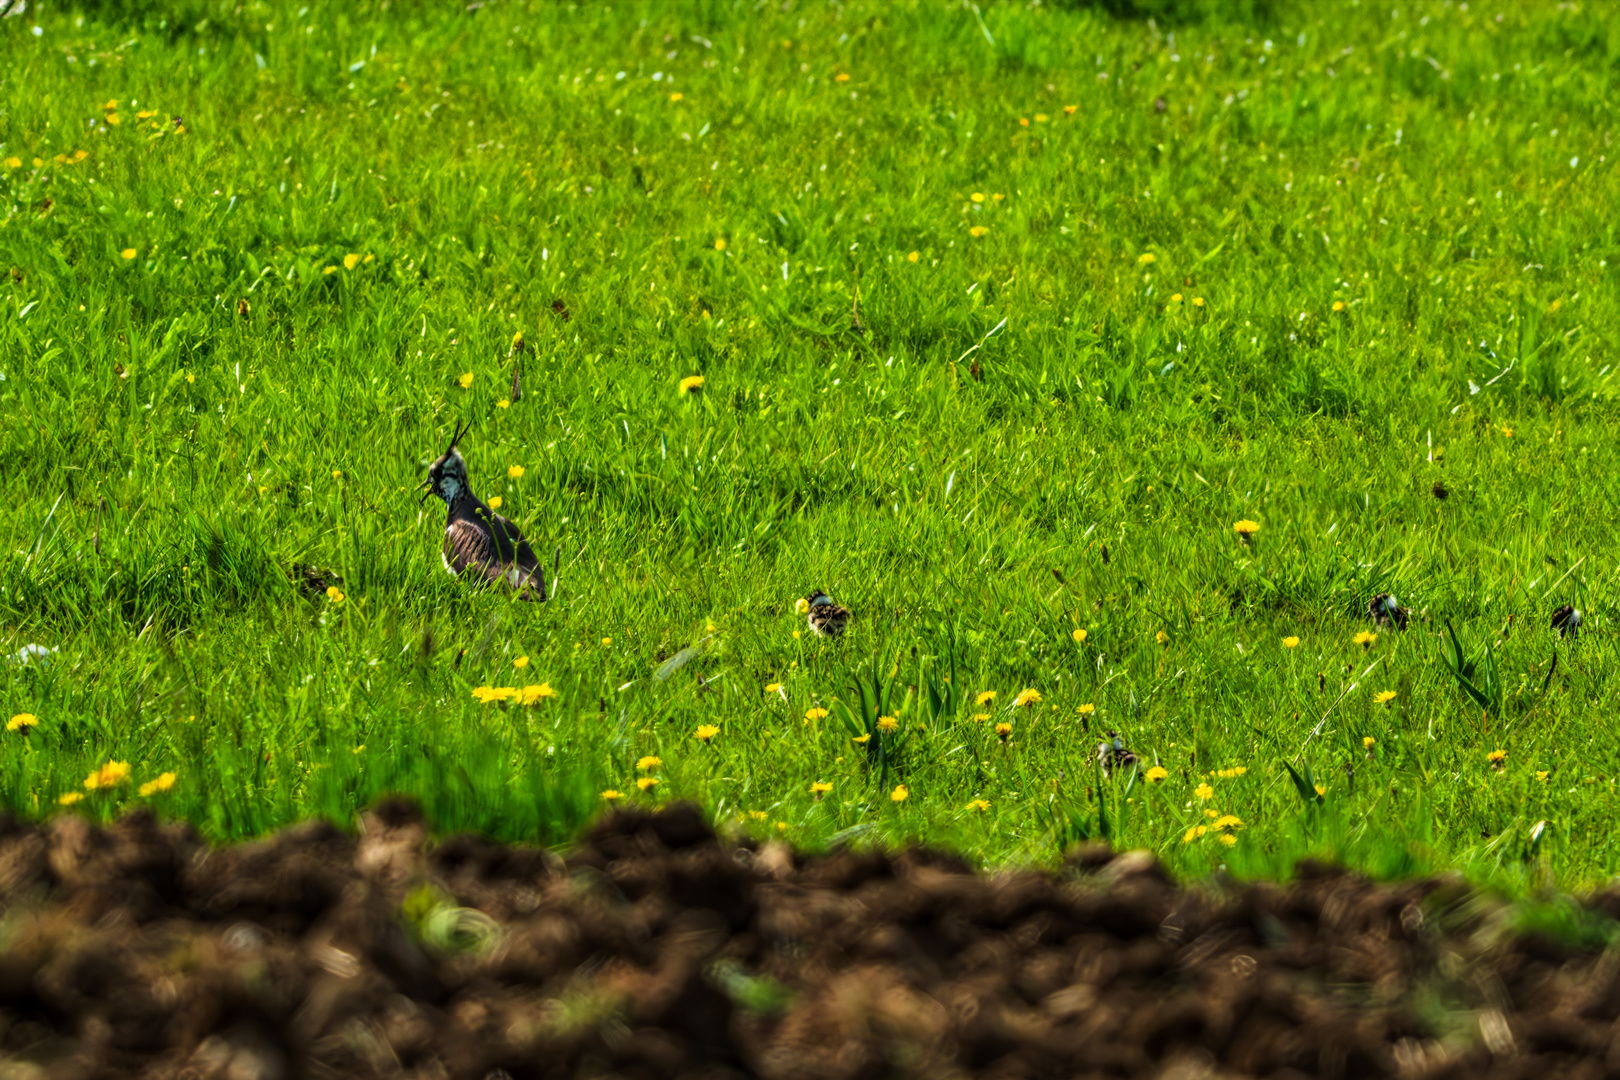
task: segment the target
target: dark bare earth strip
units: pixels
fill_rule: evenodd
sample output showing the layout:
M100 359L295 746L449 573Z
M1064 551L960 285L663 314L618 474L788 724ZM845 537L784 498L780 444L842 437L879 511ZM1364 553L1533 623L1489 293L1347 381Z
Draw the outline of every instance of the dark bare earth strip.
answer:
M359 838L315 823L240 848L210 849L193 831L136 814L103 831L67 815L42 828L10 822L0 827L0 1076L9 1078L658 1077L878 1078L883 1077L1600 1077L1620 1073L1620 961L1615 953L1507 931L1507 905L1448 879L1384 885L1307 864L1290 886L1175 886L1146 855L1077 851L1063 872L976 873L952 856L920 850L799 856L784 846L717 838L693 807L609 815L566 856L455 836L434 844L413 806L392 802L366 815ZM1582 916L1596 921L1620 910L1620 893L1594 896Z

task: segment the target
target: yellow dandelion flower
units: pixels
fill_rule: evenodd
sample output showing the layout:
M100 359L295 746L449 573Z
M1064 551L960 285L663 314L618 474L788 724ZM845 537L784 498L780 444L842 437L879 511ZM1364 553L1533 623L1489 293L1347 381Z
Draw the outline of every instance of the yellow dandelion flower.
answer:
M1507 755L1507 751L1502 749L1497 749L1490 752L1487 756L1489 761L1494 765L1500 765L1505 759Z
M600 793L600 798L606 801L612 802L622 798L622 793L615 789L607 789Z
M1364 736L1363 741L1364 749L1371 750L1376 745L1377 741L1375 737L1369 736Z
M1170 299L1172 303L1181 303L1183 299L1183 295L1180 293L1173 293Z
M1140 265L1148 265L1156 262L1156 257L1151 251L1138 256L1137 263Z
M84 782L84 787L89 790L94 790L112 787L128 779L131 769L130 765L126 762L109 761L88 776Z
M700 391L704 386L705 381L703 375L691 375L680 380L679 385L679 393L684 395L696 391Z
M1196 307L1201 307L1205 306L1205 300L1201 297L1196 297L1192 300L1192 304Z
M834 786L829 782L817 781L811 784L810 789L812 795L819 800L823 794L830 792Z
M778 682L774 682L766 685L764 689L764 693L771 694L778 693L782 688L782 684Z
M1386 705L1395 699L1398 695L1396 691L1383 691L1374 695L1374 703Z
M680 102L683 98L683 94L679 91L670 93L669 100L672 102Z
M1088 635L1087 631L1083 628L1076 628L1072 633L1073 640L1077 643L1083 643L1086 639Z
M1538 770L1535 774L1537 780L1540 781L1545 782L1549 776L1549 772Z
M1247 540L1260 530L1259 524L1251 520L1244 519L1236 522L1232 527L1235 533L1241 538Z
M1183 840L1184 844L1191 843L1198 838L1206 834L1206 826L1198 825L1188 829L1184 835Z
M352 270L361 263L362 259L361 255L357 253L350 253L345 255L343 262L344 270Z
M1319 798L1324 797L1327 793L1327 787L1323 785L1315 785L1315 792Z
M1201 800L1207 800L1213 797L1214 792L1213 788L1207 784L1200 784L1194 791L1195 797Z
M872 737L870 733L866 733L852 738L855 743L864 745L869 742Z
M636 762L636 769L642 771L658 768L663 764L661 758L654 756L644 756Z
M1204 813L1206 817L1212 820L1217 818L1220 816L1217 810L1211 809L1206 809Z
M972 716L972 720L976 723L982 723L990 718L990 713L976 713Z
M70 792L61 796L57 801L59 805L65 806L69 806L81 801L84 797L83 793L79 792Z
M540 684L525 686L521 692L521 703L525 705L533 705L547 698L554 698L559 696L547 681Z
M1215 818L1211 827L1217 830L1224 830L1242 828L1244 824L1241 819L1234 815L1226 814Z
M1159 783L1166 779L1169 774L1167 769L1162 766L1156 765L1151 767L1143 774L1145 779L1151 783Z
M756 811L752 810L748 812L748 816L755 821L763 821L767 819L768 813L764 811Z
M1012 732L1012 724L1007 722L1000 722L995 725L995 733L1001 740L1006 741L1010 736Z
M897 803L904 802L909 796L908 788L903 783L896 786L890 795L891 801Z
M135 259L138 253L136 248L125 248L120 253L122 259L127 261Z
M489 498L487 502L490 508L496 510L500 509L504 503L503 497L497 495Z
M970 235L976 238L980 238L986 235L989 231L988 227L980 225L976 225L970 228Z
M326 590L326 594L329 600L334 603L339 603L345 600L345 594L335 586L329 586Z
M1229 847L1234 846L1237 842L1236 836L1230 833L1223 833L1218 836L1219 842Z
M510 479L520 479L524 474L525 470L522 465L515 464L508 467L507 474Z
M520 669L528 666L529 660L528 656L521 656L513 659L513 667Z
M509 399L500 399L495 403L497 408L501 409L505 409L509 408L511 403Z
M881 731L888 732L892 732L898 729L899 725L898 719L893 716L881 716L877 722L877 726Z
M31 713L20 713L11 717L6 726L6 731L16 731L20 729L24 730L37 724L37 718Z
M1298 646L1300 639L1296 636L1287 636L1282 639L1282 643L1285 648L1292 649Z
M828 710L824 708L815 707L806 711L804 715L806 721L814 721L824 718L829 715Z
M915 263L919 261L920 257L920 252L913 250L907 256L907 261L911 263Z
M1079 107L1078 105L1065 105L1064 110L1065 114L1072 117L1075 114Z
M469 389L474 379L474 373L470 371L464 373L458 377L457 381L463 389Z
M794 630L791 635L793 639L797 640L801 638L801 632L798 630Z
M1343 301L1334 301L1332 305L1332 311L1337 312L1342 312L1346 306Z
M982 707L992 702L997 695L997 691L989 690L978 694L975 699L975 705Z
M7 169L18 169L22 167L22 162L19 158L12 156L5 159L4 163Z
M1221 778L1235 778L1243 775L1247 772L1247 768L1243 766L1237 766L1217 771L1216 775Z
M1020 126L1025 128L1029 127L1030 123L1029 119L1020 117L1018 122Z
M1353 638L1354 643L1361 645L1364 650L1370 648L1377 640L1377 634L1366 631L1360 631Z
M600 645L605 648L611 646L613 641L612 637L603 637L600 641Z
M1020 707L1040 703L1042 699L1041 693L1037 690L1033 688L1027 688L1020 693L1014 701L1014 707Z
M661 782L658 778L649 776L637 778L636 784L639 790L644 792Z
M1169 643L1170 639L1167 633L1160 629L1156 634L1156 642L1162 645L1166 645Z
M966 804L966 809L972 810L976 812L986 812L990 807L990 801L980 798L971 801Z
M1095 711L1095 705L1092 703L1085 703L1078 706L1076 710L1077 714L1084 716L1091 716Z
M705 724L696 728L694 732L694 737L701 741L706 743L719 733L719 727L715 725Z
M164 772L154 779L140 785L138 790L140 798L148 798L154 794L171 790L174 786L177 779L177 774L173 772Z
M985 195L980 192L973 192L970 197L971 201L975 203L983 203L985 200Z

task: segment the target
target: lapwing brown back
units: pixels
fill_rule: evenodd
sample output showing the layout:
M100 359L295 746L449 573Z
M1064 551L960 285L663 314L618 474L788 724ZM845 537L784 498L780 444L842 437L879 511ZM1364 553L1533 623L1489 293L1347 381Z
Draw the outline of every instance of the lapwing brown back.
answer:
M502 583L518 592L522 599L543 601L547 599L547 586L544 571L530 545L515 524L491 510L488 506L467 491L450 506L444 542L444 557L448 566L458 575L476 575L491 583Z

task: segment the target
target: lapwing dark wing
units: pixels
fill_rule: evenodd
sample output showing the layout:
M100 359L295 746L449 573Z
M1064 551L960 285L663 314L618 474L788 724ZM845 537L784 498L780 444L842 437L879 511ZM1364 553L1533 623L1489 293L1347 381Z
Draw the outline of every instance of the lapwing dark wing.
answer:
M432 494L446 501L448 512L442 556L446 569L455 576L501 585L516 592L521 599L535 601L548 600L546 575L532 548L514 523L496 513L471 491L465 462L458 449L459 439L467 433L465 428L457 431L444 453L429 466L428 478L422 483L423 499Z
M808 608L807 621L811 630L818 636L836 638L843 634L851 617L851 613L847 608L837 604L823 591L818 588L805 598Z

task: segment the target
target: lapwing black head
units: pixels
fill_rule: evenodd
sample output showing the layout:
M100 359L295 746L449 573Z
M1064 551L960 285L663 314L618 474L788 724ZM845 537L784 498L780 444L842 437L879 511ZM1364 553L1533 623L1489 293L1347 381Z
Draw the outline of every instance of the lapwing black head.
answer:
M1559 607L1553 612L1551 620L1551 627L1559 632L1561 637L1567 637L1577 635L1582 622L1582 612L1568 604Z
M456 432L442 455L429 465L428 476L421 486L423 500L433 494L446 502L448 513L441 555L447 571L456 576L492 584L499 583L516 592L521 599L543 601L549 597L543 567L516 525L498 514L472 492L465 460L457 447L467 428L463 427Z
M464 495L470 495L466 464L458 449L459 440L466 434L469 425L457 429L442 455L429 464L428 476L418 490L424 490L423 501L430 495L435 495L444 500L453 509L456 501Z

